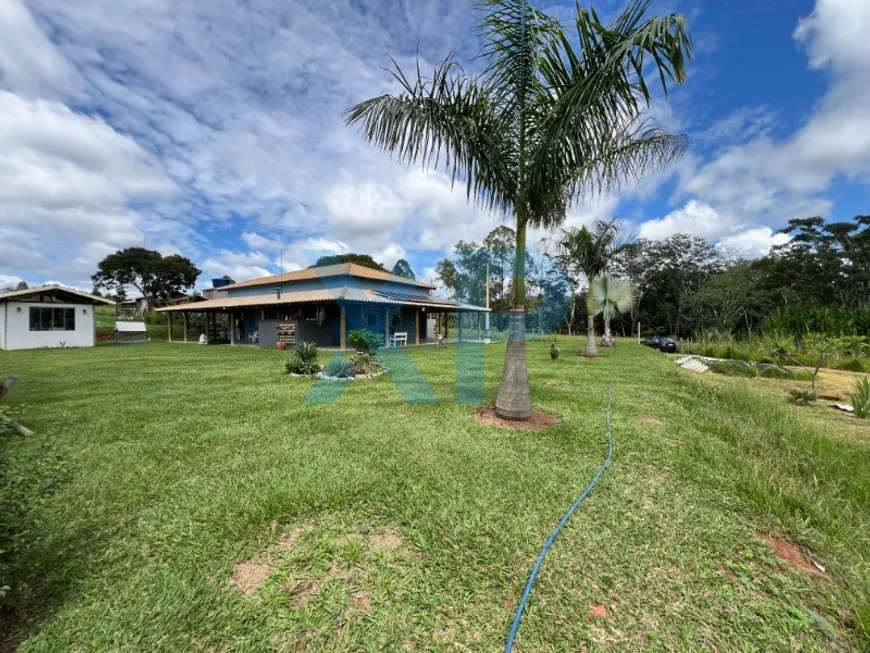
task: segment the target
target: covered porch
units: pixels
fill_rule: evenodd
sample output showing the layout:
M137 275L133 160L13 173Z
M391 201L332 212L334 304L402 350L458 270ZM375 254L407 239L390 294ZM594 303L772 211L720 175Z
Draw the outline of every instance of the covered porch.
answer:
M207 344L220 344L277 347L281 343L290 348L301 342L311 342L322 348L348 349L348 333L362 328L383 335L383 347L419 345L444 341L485 339L483 314L486 309L462 305L450 300L425 296L396 296L364 291L365 296L350 296L345 292L337 295L330 291L314 291L219 299L162 307L158 311L167 313L169 325L167 338L171 342L199 342L190 327L191 317L195 316ZM182 340L173 337L173 327L180 319Z

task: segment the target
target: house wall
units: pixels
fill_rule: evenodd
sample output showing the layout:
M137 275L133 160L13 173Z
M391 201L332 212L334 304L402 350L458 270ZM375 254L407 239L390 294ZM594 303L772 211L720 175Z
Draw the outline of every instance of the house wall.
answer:
M352 330L366 328L382 336L385 345L387 341L387 332L385 325L389 324L389 333L408 332L408 344L414 344L416 329L416 307L401 307L392 305L345 302L347 333ZM289 320L296 324L296 342L312 342L322 347L340 347L340 309L338 303L326 305L326 318L323 324L304 320ZM286 307L266 307L265 311L266 319L261 321L259 311L251 311L245 314L245 335L259 330L259 345L265 347L275 347L277 343L277 329L279 324L285 323L283 311ZM399 312L402 316L402 323L397 325L394 321ZM366 319L369 314L372 319Z
M94 307L89 304L22 302L5 302L6 306L3 310L5 317L4 331L5 335L4 349L11 350L56 347L63 345L69 347L90 347L95 345L94 322ZM31 307L75 308L75 331L30 331L29 315Z
M365 329L384 335L384 344L387 344L387 324L390 333L401 332L408 332L408 344L414 344L414 340L416 325L416 307L381 304L369 304L354 302L345 302L347 331ZM395 317L401 312L402 318L402 323L398 325L394 324Z
M0 350L5 349L5 340L6 336L5 319L8 303L4 302L5 303L0 304Z
M296 325L296 343L305 342L311 342L321 347L340 347L340 310L337 304L324 305L325 311L325 319L322 324L307 319L298 319L288 320ZM278 325L288 323L283 317L279 318L275 312L270 314L267 308L267 319L259 321L255 329L259 331L259 345L267 347L277 347L277 331Z

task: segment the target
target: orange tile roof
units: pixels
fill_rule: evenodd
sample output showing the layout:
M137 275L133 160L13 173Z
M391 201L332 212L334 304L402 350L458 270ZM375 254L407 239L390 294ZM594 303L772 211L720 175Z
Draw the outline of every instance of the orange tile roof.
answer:
M392 281L398 283L408 284L427 289L435 289L434 285L401 277L388 272L378 270L353 263L346 263L316 268L311 267L300 270L272 276L253 279L222 287L220 290L234 289L262 285L275 284L290 281L310 280L328 277L344 275L382 281Z

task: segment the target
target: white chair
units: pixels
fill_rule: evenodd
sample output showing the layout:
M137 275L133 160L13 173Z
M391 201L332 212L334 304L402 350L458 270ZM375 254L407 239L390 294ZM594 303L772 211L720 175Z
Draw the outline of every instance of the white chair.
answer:
M391 346L407 346L407 332L395 332L392 337Z

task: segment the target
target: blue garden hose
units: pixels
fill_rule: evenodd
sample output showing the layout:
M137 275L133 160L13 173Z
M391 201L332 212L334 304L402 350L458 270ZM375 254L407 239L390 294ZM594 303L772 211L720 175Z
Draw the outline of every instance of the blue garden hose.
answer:
M538 556L525 588L516 613L513 622L505 647L505 653L511 653L514 645L523 613L538 573L551 546L563 527L570 519L575 511L591 492L610 463L613 455L613 438L610 418L611 414L612 392L613 382L610 383L607 393L607 402L605 412L605 425L608 444L608 455L591 481L560 521L546 541Z

